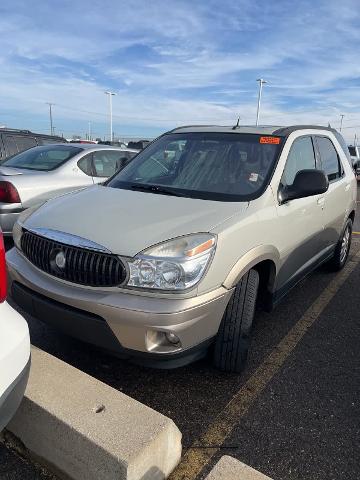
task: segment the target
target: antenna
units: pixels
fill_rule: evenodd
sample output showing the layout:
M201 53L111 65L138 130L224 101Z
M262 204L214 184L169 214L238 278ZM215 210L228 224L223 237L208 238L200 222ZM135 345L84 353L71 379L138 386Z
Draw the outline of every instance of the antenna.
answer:
M233 130L237 130L235 129L240 128L240 117L241 119L240 115L237 120L237 121L236 125L231 129Z

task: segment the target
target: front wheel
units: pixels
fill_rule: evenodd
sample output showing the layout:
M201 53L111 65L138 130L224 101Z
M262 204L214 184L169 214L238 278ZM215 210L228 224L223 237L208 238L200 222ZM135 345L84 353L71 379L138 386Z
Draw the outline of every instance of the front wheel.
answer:
M330 262L331 265L334 270L337 271L341 270L344 266L347 260L350 251L352 234L352 220L349 218L347 221L344 229L336 247L334 254Z
M234 292L225 311L215 342L213 361L215 367L223 371L238 373L242 371L246 363L251 331L254 315L259 282L259 275L257 271L252 269L242 278L236 287Z

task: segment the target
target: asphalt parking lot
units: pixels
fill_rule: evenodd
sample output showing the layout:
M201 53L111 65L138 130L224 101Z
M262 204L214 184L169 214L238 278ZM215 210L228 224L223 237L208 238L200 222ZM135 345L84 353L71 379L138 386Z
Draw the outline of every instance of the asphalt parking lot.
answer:
M171 479L203 479L221 455L227 454L235 457L277 480L356 480L360 478L360 417L359 404L360 364L359 349L360 331L358 293L360 282L360 215L358 214L354 229L353 242L350 259L345 269L339 274L331 273L325 265L300 283L272 313L257 312L251 352L247 369L242 375L218 373L206 360L175 370L154 370L137 366L110 356L92 347L61 335L33 319L28 317L32 343L130 396L172 418L183 433L184 459ZM48 479L50 475L21 459L11 451L0 445L0 480ZM360 202L360 187L357 196Z

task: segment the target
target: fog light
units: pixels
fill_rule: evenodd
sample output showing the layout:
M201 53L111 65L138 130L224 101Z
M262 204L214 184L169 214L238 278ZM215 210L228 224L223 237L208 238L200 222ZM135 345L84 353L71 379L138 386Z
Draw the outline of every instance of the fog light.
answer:
M169 342L173 344L177 344L180 343L180 340L178 336L171 332L166 332L166 337Z

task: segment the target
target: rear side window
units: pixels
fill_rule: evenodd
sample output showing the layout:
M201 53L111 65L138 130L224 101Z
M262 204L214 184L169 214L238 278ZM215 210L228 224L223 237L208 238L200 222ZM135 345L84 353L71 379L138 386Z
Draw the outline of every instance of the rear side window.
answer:
M328 176L329 182L336 180L342 176L342 170L338 155L336 150L333 144L330 139L326 137L322 137L318 136L316 139L320 155L321 160L322 168Z
M316 164L314 150L312 140L310 136L302 137L295 140L291 147L281 181L282 185L287 186L292 185L294 181L296 175L300 170L309 169L316 169Z
M346 156L349 163L351 167L353 166L351 156L354 153L351 153L350 148L354 148L355 153L354 154L355 157L356 155L355 147L348 147L342 135L338 132L334 132L335 136L339 143Z

